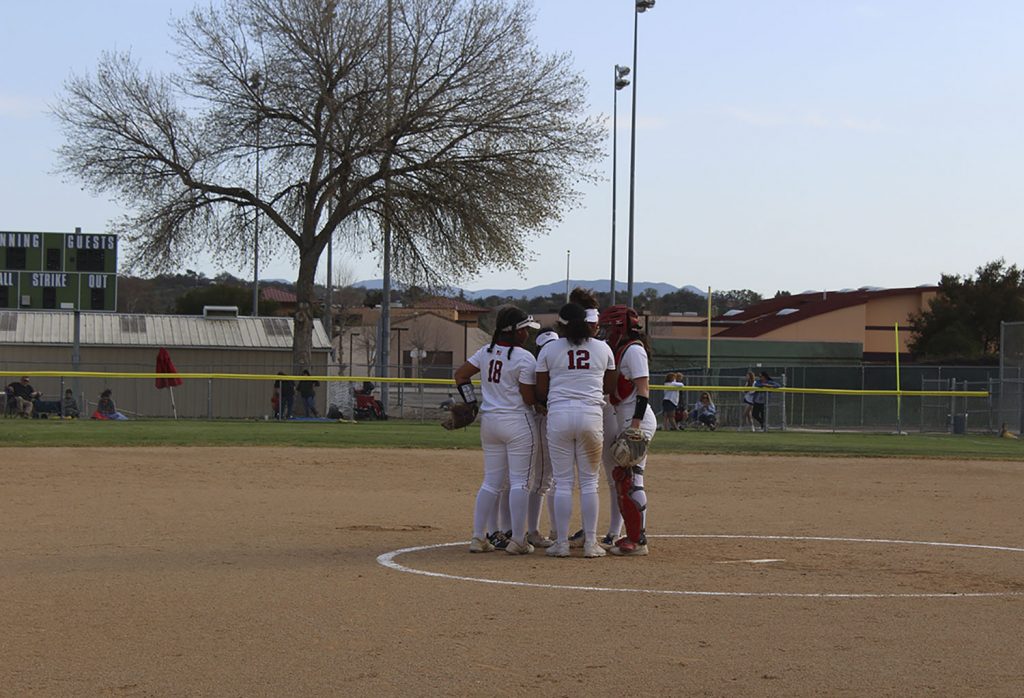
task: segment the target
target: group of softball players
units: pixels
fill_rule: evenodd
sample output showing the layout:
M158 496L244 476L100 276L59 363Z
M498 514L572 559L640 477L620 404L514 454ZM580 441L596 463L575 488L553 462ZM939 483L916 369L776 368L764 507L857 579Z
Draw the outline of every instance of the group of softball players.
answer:
M530 554L539 546L551 557L569 557L571 548L580 547L585 558L647 555L646 502L643 480L646 458L630 468L619 466L609 455L609 445L627 427L639 428L649 440L656 430L656 418L649 405L649 352L635 311L621 304L599 312L592 292L577 288L559 312L556 327L539 333L535 339L536 355L527 349L531 329L540 329L539 323L520 309L509 305L498 311L494 336L455 371L455 383L463 400L479 409L485 475L476 497L470 553L483 553L501 549L510 554ZM611 510L606 536L598 537L600 471L603 467L609 487ZM570 537L574 486L578 487L582 528ZM545 498L551 526L550 538L539 533L540 514ZM480 399L471 380L479 373Z

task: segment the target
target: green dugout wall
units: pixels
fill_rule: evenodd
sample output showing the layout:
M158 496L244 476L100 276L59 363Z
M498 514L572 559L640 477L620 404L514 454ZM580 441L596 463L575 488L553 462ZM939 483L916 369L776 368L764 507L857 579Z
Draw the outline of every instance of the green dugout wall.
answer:
M730 339L711 339L711 366L715 369L744 369L757 366L814 365L840 365L861 364L863 355L863 345L855 342L781 341ZM708 347L706 339L655 339L650 340L652 352L651 363L652 371L706 366Z

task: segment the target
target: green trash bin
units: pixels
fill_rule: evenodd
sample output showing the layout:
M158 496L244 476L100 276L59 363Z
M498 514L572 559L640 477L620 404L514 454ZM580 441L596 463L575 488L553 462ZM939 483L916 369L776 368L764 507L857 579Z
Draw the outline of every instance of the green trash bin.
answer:
M962 435L967 433L967 414L954 414L952 422L952 433Z

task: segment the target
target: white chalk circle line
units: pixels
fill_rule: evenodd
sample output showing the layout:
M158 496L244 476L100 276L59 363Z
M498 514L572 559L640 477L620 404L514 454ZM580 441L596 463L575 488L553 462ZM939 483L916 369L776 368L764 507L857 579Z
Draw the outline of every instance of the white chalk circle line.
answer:
M397 562L398 557L405 554L449 547L467 546L468 540L404 548L384 553L377 557L377 562L383 566L401 572L452 580L507 586L558 590L629 593L703 597L819 598L826 599L947 598L983 598L1024 596L1024 592L1007 591L1003 592L879 593L872 592L850 593L815 592L751 592L650 589L557 584L482 578L416 569ZM733 534L660 534L648 536L654 538L731 539L778 541L794 541L864 543L892 545L911 545L1000 552L1024 553L1024 548L960 543L822 536L747 535Z

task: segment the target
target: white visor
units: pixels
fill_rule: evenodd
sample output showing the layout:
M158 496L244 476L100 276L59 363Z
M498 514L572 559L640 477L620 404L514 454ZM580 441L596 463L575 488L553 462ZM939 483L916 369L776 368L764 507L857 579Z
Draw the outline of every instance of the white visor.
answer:
M540 324L534 320L533 315L528 315L525 319L512 326L512 325L502 328L502 332L509 332L525 328L540 329Z
M593 324L598 323L599 319L599 313L597 309L590 308L586 310L585 322Z
M546 344L558 338L558 334L551 330L547 330L539 333L536 337L535 342L538 347L542 347Z

